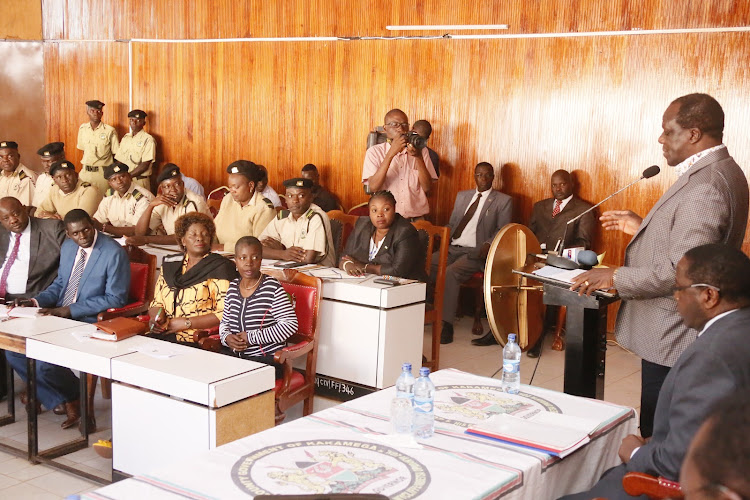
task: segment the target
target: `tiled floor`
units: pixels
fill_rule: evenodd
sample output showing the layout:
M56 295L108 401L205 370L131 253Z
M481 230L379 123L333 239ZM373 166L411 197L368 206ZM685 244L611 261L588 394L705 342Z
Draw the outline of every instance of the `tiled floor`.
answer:
M43 465L32 465L25 460L0 451L0 499L57 499L99 488L97 484ZM463 318L457 322L453 344L441 346L441 368L454 368L484 376L493 376L501 365L501 349L498 345L483 347L471 346L471 318ZM605 382L605 400L639 409L640 387L640 359L612 343L608 346ZM563 391L564 353L550 350L551 339L549 335L538 365L536 360L523 355L521 366L522 382L528 384L534 374L532 385ZM75 438L78 431L71 429L64 432L58 425L65 419L48 411L40 415L40 448ZM90 448L69 455L61 460L93 473L105 471L111 469L111 461L102 459ZM18 422L0 428L0 440L22 446L26 438L25 411L17 411ZM95 406L99 431L91 437L90 442L110 437L110 403L98 397ZM316 398L314 410L318 411L338 403L324 398ZM288 421L301 417L301 404L288 413ZM424 345L426 354L431 336L426 332ZM20 402L16 400L17 408L21 409Z

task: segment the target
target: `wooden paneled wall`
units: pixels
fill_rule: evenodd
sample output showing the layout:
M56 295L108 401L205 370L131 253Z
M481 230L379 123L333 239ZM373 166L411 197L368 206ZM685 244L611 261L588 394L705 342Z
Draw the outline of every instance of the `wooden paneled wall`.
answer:
M309 161L321 167L323 182L338 194L347 207L366 200L360 182L366 132L383 121L384 112L396 106L405 110L412 121L425 117L434 124L431 146L441 154L441 178L433 195L436 221L446 223L457 191L473 187L472 168L479 161L490 161L498 170L496 186L516 198L516 220L526 222L534 202L549 195L549 174L560 167L574 171L582 198L595 202L635 178L650 164L663 166L663 174L638 185L604 205L604 209L627 207L643 215L676 178L666 166L658 141L662 113L672 99L689 92L708 91L722 103L727 113L725 142L740 165L750 172L750 118L746 96L750 81L745 63L750 57L750 34L741 32L619 36L531 38L483 40L370 40L319 42L132 43L133 106L149 112L148 130L159 139L162 160L175 162L210 188L223 184L226 165L240 157L267 165L275 188ZM47 38L176 38L258 36L384 35L385 23L509 23L516 32L599 30L735 26L748 20L748 4L736 2L677 3L664 0L549 2L476 2L459 9L454 2L368 2L369 9L351 10L358 2L309 1L269 2L177 2L109 2L107 8L115 13L110 24L90 22L103 15L101 3L83 0L44 0L44 33ZM78 126L86 120L83 101L95 97L107 103L104 120L125 132L128 106L128 44L114 41L46 43L45 70L49 140L65 140L72 159ZM620 262L627 239L621 234L598 235L597 250L607 250L609 262Z

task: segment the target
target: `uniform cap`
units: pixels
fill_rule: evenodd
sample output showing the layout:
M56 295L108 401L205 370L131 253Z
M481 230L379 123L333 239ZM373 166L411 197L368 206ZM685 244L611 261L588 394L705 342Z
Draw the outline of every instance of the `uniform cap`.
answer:
M89 107L101 110L105 105L106 104L98 100L90 100L85 103L88 107Z
M18 149L18 145L16 142L12 141L0 141L0 148L5 148Z
M170 163L165 165L157 178L157 185L164 181L172 178L180 176L181 174L179 167L174 164Z
M42 157L47 158L61 154L64 150L64 142L52 142L44 146L37 150L37 154Z
M284 187L289 188L297 188L312 189L313 185L312 180L304 178L293 178L284 181L283 183Z
M142 110L136 109L129 111L128 115L128 118L132 118L131 117L140 119L145 118L148 116L146 112Z
M50 176L54 176L57 171L63 169L70 169L75 170L75 166L70 162L66 160L62 160L54 163L53 164L50 169Z
M103 175L105 179L108 179L112 176L116 174L125 173L129 172L129 167L128 165L118 161L116 161L111 165L103 167Z

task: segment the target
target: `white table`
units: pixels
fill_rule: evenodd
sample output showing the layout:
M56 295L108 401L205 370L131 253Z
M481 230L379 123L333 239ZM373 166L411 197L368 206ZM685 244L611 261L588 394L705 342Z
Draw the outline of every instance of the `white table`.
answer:
M432 374L436 387L436 434L416 448L389 440L388 408L395 389L390 388L234 442L203 454L192 460L170 464L82 496L93 499L246 498L260 494L363 493L381 493L391 498L449 499L550 499L589 488L604 470L618 463L617 451L621 438L637 429L633 409L524 385L519 396L500 392L500 381L448 369ZM520 416L543 410L597 419L600 423L588 444L562 460L548 455L465 434L465 427L497 413L511 412Z
M95 326L82 323L75 327L36 336L27 342L26 351L28 357L112 379L112 424L114 448L113 467L117 473L137 474L157 464L169 463L274 426L274 369L266 365L140 336L117 342L89 339L81 340L72 333L92 331ZM175 355L166 359L154 357L154 350Z

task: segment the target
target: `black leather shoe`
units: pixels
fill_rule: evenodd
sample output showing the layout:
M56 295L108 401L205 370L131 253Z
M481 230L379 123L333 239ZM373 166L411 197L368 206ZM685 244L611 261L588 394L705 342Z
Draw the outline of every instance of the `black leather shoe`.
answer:
M472 345L479 346L485 346L496 345L497 341L492 332L488 331L485 335L477 339L473 339L471 342Z
M440 344L449 344L453 342L454 330L453 325L447 322L443 321L443 325L441 333L441 337Z
M527 357L532 358L537 358L540 356L540 352L542 347L544 337L541 337L536 343L534 346L529 349L526 353Z

